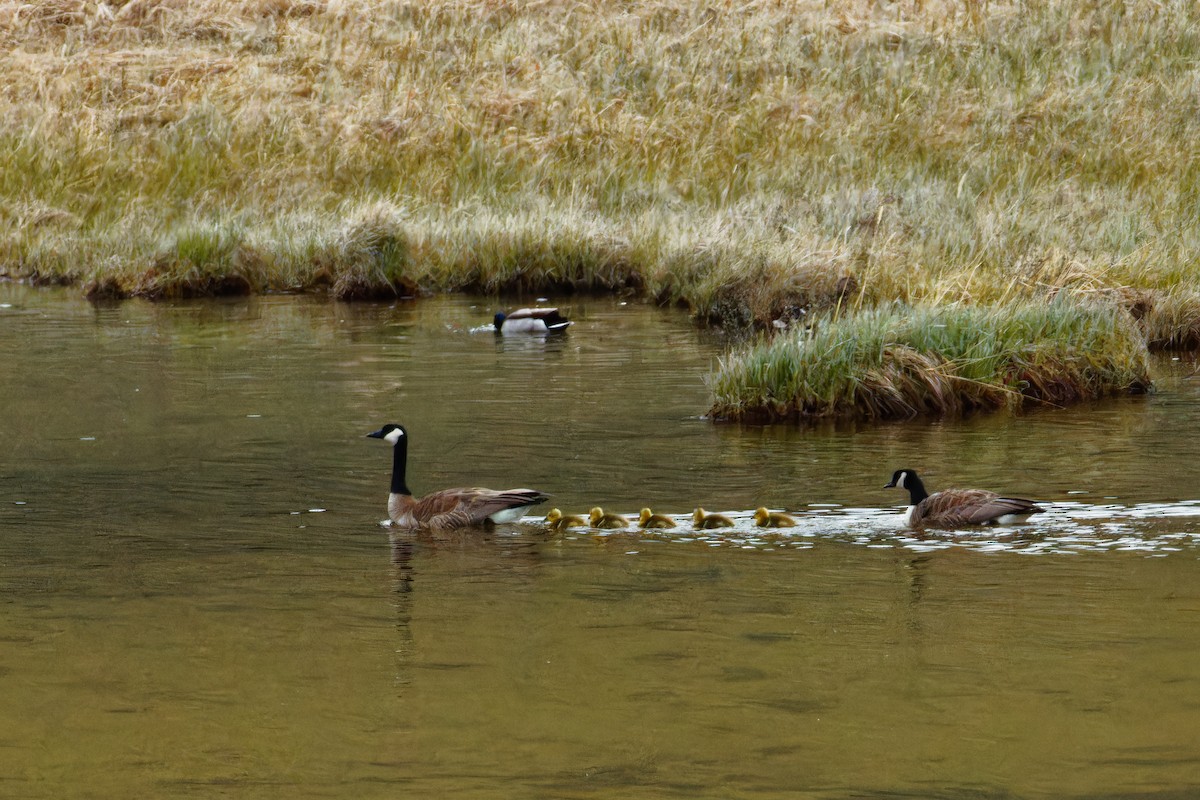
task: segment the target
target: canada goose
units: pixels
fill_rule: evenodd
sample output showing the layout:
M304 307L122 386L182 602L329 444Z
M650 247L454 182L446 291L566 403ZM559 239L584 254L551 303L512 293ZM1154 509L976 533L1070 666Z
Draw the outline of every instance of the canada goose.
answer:
M915 471L910 469L901 469L894 473L891 480L884 488L900 488L909 490L911 504L906 513L905 522L912 527L934 526L939 527L954 527L971 524L1008 523L1024 521L1031 515L1045 511L1032 501L1020 498L1002 497L991 491L972 489L951 489L929 494Z
M628 527L630 524L628 519L618 514L605 512L599 506L591 508L589 516L591 527L609 529Z
M572 322L559 313L558 308L521 308L513 311L507 315L499 311L494 318L494 327L496 331L503 334L546 333L565 331Z
M531 489L494 490L483 488L454 488L433 492L418 499L412 496L405 480L408 436L405 427L394 424L387 424L377 431L367 434L369 438L382 439L393 446L394 457L388 506L388 513L393 527L412 530L423 529L452 529L485 524L489 522L510 522L520 519L527 507L544 502L550 495Z
M707 514L703 508L697 507L693 514L693 526L698 529L711 529L727 527L734 527L734 522L728 517L717 513Z
M574 527L588 527L588 521L579 516L571 515L564 515L559 508L552 508L548 513L545 520L552 530L559 531Z
M767 528L794 527L797 524L795 519L787 514L779 512L770 512L766 507L758 507L754 514L754 521L757 526Z
M649 528L674 528L678 524L671 518L664 515L652 513L651 509L647 508L642 508L639 517L639 527L644 529Z

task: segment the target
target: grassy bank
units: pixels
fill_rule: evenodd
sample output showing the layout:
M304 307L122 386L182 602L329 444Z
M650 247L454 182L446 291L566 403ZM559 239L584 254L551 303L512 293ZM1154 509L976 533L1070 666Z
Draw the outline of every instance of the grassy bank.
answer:
M20 3L0 0L0 114L0 268L10 277L85 283L117 295L181 296L193 293L328 288L349 297L411 291L632 287L658 299L688 303L701 318L762 323L798 307L832 303L853 289L855 302L1003 301L1060 290L1136 294L1152 313L1153 341L1196 341L1198 305L1191 261L1199 246L1200 100L1192 69L1200 56L1200 14L1192 3L753 3L728 6L667 0L612 4L251 0Z
M163 298L268 291L326 291L348 300L447 291L518 292L619 291L690 307L700 321L749 328L837 306L843 315L896 302L912 305L1044 303L1061 296L1128 309L1153 347L1200 347L1200 298L1193 256L1200 248L1200 91L1200 8L1188 2L1068 3L913 0L719 4L664 0L611 4L474 0L326 2L322 0L52 0L42 3L0 2L0 277L77 285L94 296Z
M794 331L727 356L711 381L715 399L711 414L719 418L766 420L840 418L900 419L923 415L956 415L972 411L1040 405L1058 405L1115 394L1147 391L1150 383L1144 338L1124 313L1103 305L1086 305L1064 299L1049 303L1010 304L1002 307L883 307L817 324L814 329Z

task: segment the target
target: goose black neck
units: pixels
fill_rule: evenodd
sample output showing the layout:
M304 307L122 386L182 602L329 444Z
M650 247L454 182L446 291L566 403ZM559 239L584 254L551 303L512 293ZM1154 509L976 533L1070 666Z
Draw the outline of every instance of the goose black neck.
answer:
M407 437L403 435L393 447L394 453L393 468L390 491L395 494L411 495L411 491L407 488L406 481Z
M904 481L904 487L907 488L910 494L910 504L915 506L928 497L929 495L921 480L915 473L910 472L906 474Z

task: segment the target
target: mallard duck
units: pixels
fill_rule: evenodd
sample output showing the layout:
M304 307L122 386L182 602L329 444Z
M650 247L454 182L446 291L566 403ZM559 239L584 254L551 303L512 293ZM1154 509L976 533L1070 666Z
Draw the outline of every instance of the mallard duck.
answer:
M588 521L579 516L571 515L564 515L559 508L552 508L548 513L545 519L549 526L553 530L558 531L574 527L588 527Z
M795 519L791 516L787 514L779 512L771 512L765 507L758 507L754 514L754 522L759 527L770 528L793 527L797 524Z
M590 510L589 518L591 527L596 528L612 529L629 527L630 523L626 517L613 513L604 512L602 508L597 506Z
M884 488L899 488L908 490L911 504L906 512L905 520L908 525L915 528L927 526L942 527L957 527L965 525L998 523L1003 524L1024 521L1032 514L1041 513L1045 510L1028 499L1003 497L994 492L976 489L951 489L929 494L915 471L910 469L900 469L894 473L891 480Z
M562 315L557 308L520 308L508 314L497 312L494 318L494 327L497 332L504 334L524 334L531 333L540 334L564 331L573 323Z
M711 529L727 527L734 527L735 523L728 517L718 513L708 514L703 508L697 507L693 514L693 527L699 529Z
M639 527L644 529L649 528L673 528L678 525L673 519L667 516L659 514L655 514L648 508L644 508L640 510L639 521Z
M381 439L392 445L394 453L388 511L392 526L407 530L430 529L442 530L475 526L491 522L504 523L520 519L528 507L545 501L550 496L540 491L525 488L502 490L479 488L452 488L434 492L415 499L407 486L405 480L408 436L405 427L395 424L387 424L377 431L367 434L368 437Z

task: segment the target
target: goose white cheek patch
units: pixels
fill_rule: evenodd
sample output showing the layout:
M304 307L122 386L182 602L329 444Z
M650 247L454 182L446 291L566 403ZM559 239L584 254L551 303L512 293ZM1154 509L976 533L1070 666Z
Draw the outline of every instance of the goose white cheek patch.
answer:
M398 428L385 435L384 440L393 445L395 445L403 435L403 432Z

